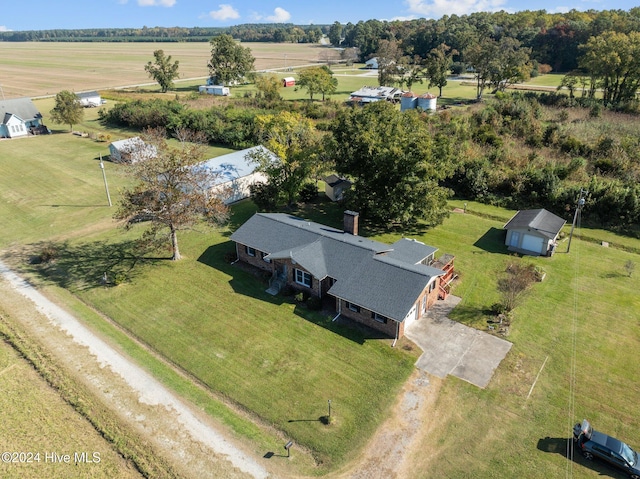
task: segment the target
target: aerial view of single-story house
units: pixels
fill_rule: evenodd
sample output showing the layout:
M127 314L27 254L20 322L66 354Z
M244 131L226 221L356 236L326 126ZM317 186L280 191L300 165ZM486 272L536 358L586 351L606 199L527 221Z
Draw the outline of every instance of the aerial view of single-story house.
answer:
M554 214L544 209L519 210L504 226L506 233L505 243L510 251L531 255L536 255L551 256L554 252L557 245L557 239L566 221Z
M134 163L156 157L157 153L155 146L145 143L139 136L127 139L112 142L109 146L111 161L118 163Z
M18 98L0 101L0 137L5 138L11 138L22 137L32 134L50 133L49 131L42 123L42 116L31 100L30 98Z
M203 167L209 170L216 175L216 179L215 184L210 186L212 190L223 195L225 204L233 203L250 196L250 185L257 183L263 183L267 181L266 175L260 171L256 171L257 164L251 159L251 155L255 153L263 153L275 160L277 157L270 151L262 146L256 146L217 157L199 164L197 167Z
M86 92L75 93L81 105L85 107L96 107L102 104L102 100L100 95L95 91L90 91Z
M352 183L348 180L344 178L338 176L334 174L331 174L324 179L325 185L325 193L327 197L333 201L338 201L342 200L345 191L351 187Z
M451 282L454 278L453 256L445 254L435 261L436 248L415 240L403 238L390 245L358 236L358 213L347 210L344 214L344 231L282 213L257 213L235 231L230 238L235 242L238 260L272 273L268 292L275 294L285 285L329 301L338 316L365 325L396 339L402 337L406 328L425 313L437 300L446 298Z

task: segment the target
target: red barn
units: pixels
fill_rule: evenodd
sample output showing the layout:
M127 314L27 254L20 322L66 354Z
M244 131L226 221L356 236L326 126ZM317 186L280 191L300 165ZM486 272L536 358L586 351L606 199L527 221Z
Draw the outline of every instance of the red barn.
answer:
M284 87L288 87L295 86L295 78L291 77L287 77L283 78L283 85Z

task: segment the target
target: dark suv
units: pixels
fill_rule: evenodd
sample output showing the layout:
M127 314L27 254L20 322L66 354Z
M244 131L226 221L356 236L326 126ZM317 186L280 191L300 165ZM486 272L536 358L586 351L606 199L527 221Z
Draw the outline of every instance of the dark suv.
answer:
M595 457L602 459L611 465L627 473L633 479L640 479L640 467L638 454L633 449L623 442L598 431L593 430L589 422L585 419L582 423L578 423L574 426L573 431L574 441L579 448L586 459L591 460Z

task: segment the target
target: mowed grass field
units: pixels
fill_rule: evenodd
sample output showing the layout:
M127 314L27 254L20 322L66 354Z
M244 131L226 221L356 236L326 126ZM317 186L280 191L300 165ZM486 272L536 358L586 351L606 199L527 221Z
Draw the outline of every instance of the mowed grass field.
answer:
M389 348L389 341L368 339L288 300L266 296L264 279L224 262L225 253L234 250L227 235L255 211L249 201L236 206L229 228L209 234L197 231L181 234L183 262L158 261L130 269L131 281L114 288L97 287L103 271L132 236L116 229L110 218L113 210L104 206L102 176L84 173L96 169L94 145L90 139L59 134L31 139L0 142L0 215L5 225L1 246L37 253L41 241L53 241L60 255L45 273L25 264L30 254L12 257L27 272L44 275L32 277L52 291L62 286L110 317L221 396L255 417L257 428L198 393L93 316L87 321L120 345L175 388L246 437L256 441L256 451L276 450L284 436L303 446L291 464L301 473L324 474L357 457L358 452L388 411L415 358L415 352ZM564 458L566 441L573 423L587 416L595 426L640 447L635 354L640 343L640 274L627 275L624 265L628 260L637 264L639 257L616 246L640 249L639 241L602 231L577 228L570 255L564 242L552 258L522 258L546 270L545 281L535 284L526 300L516 309L508 338L514 346L485 391L450 377L444 384L423 450L429 452L412 458L416 465L411 477L559 477L570 467L578 477L619 476L602 464ZM498 300L495 279L510 258L504 249L501 228L514 212L469 202L466 214L454 214L437 228L404 233L455 255L460 278L453 293L463 298L452 318L484 330L489 306ZM333 205L324 203L297 214L338 226L340 214ZM334 424L326 426L317 420L326 413L327 399L332 399ZM114 184L127 184L114 165L109 165ZM79 315L85 314L70 295L61 295ZM401 232L376 236L380 241L393 242ZM48 151L47 160L31 160ZM599 239L610 242L610 248L601 247ZM451 206L463 207L462 201L451 201ZM44 195L61 200L44 202Z

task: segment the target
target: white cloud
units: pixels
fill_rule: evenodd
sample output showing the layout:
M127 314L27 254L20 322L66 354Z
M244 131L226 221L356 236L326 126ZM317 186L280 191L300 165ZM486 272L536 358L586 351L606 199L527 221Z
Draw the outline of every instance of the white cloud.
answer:
M289 12L280 7L276 7L274 10L274 14L269 16L265 17L265 20L276 23L281 23L286 22L290 20L291 16Z
M558 6L554 8L547 11L549 13L566 13L572 9L570 7L562 6Z
M240 18L239 12L230 5L228 4L220 4L218 10L208 12L210 17L215 20L222 21L232 19L236 19Z
M480 11L500 11L507 0L406 0L405 2L409 7L410 12L430 18L438 18L444 15L464 15Z
M0 32L5 32L12 31L12 30L3 25L0 25Z
M176 0L138 0L138 5L143 7L150 6L158 6L171 7L176 4Z

